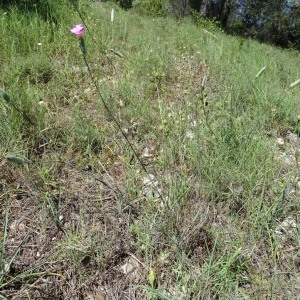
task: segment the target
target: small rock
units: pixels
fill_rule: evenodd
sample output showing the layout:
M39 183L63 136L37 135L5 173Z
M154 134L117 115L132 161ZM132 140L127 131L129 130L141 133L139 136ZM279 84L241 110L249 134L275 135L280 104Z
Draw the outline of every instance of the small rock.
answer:
M282 152L279 158L280 158L282 162L285 166L286 167L290 167L294 165L295 163L295 157L294 155L290 155L284 152Z
M154 180L155 178L156 177L152 174L148 174L148 176L145 176L143 179L143 185L144 183L143 192L144 196L146 196L146 198L151 199L159 198L161 195L161 189L157 186L159 186L159 182Z
M144 265L134 257L130 256L128 257L127 257L123 263L123 265L118 268L120 272L121 272L125 275L122 276L125 277L126 275L126 280L128 280L133 283L133 282L137 283L142 281L141 280L143 276L141 273L141 265Z
M282 138L277 138L276 141L279 146L283 146L284 144L284 139Z
M287 138L290 142L297 143L298 141L298 135L294 133L290 132L287 133Z
M143 184L146 185L154 185L152 184L156 185L154 180L155 176L152 174L148 174L148 176L145 176L143 179Z
M126 275L132 272L133 270L134 272L135 266L130 263L128 263L124 264L124 265L120 267L120 270Z
M190 131L186 131L188 132L186 134L187 138L192 139L194 138L194 133Z
M15 220L11 223L10 228L10 230L14 232L15 232L18 226L18 222L19 221Z
M286 241L288 238L293 236L297 231L297 224L294 218L290 216L291 217L288 217L276 227L275 232L278 237L284 241Z
M146 148L148 147L144 148L143 153L143 157L148 158L148 157L152 157L153 156L150 152L148 148Z
M288 202L292 202L296 200L297 198L297 191L295 187L291 185L290 185L286 187L285 196L285 200ZM299 184L299 180L296 184L298 186Z
M26 230L26 227L24 223L20 223L18 227L19 230L23 232Z
M10 227L10 231L13 233L17 233L15 232L20 231L24 232L26 228L25 224L19 221L19 220L15 220L11 223Z

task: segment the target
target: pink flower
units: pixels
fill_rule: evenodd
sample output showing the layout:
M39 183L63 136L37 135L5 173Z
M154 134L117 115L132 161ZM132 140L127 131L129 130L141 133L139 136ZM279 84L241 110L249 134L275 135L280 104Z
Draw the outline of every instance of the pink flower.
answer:
M80 38L82 37L84 32L85 32L85 29L83 25L81 24L77 24L76 26L75 24L71 30L70 29L71 33L72 33Z

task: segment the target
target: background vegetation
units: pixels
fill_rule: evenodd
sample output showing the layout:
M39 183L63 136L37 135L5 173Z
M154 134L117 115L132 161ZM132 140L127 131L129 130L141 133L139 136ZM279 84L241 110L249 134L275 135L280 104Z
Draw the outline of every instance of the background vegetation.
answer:
M118 3L124 8L137 8L142 13L162 15L162 10L166 14L180 18L190 15L199 15L203 18L213 21L225 31L232 34L256 39L260 41L274 44L283 47L293 47L300 50L300 25L299 21L300 13L300 2L297 0L293 1L287 0L268 1L248 0L153 0L119 0Z
M293 48L300 49L300 2L297 0L278 0L274 1L242 0L114 0L124 9L133 9L140 14L159 17L166 16L181 18L188 16L192 16L198 20L199 18L209 20L214 23L227 33L240 36L253 38L263 42L269 43L286 48ZM56 4L51 0L2 0L1 5L4 7L17 6L24 10L34 11L38 10L42 17L51 19L56 22ZM74 3L78 3L78 0L69 0ZM93 2L101 2L97 0Z
M196 14L180 20L169 17L159 1L135 2L130 10L122 10L116 3L83 1L77 2L44 0L34 2L25 0L14 4L2 2L0 14L2 45L0 56L2 71L0 75L1 96L0 101L0 296L4 299L282 299L297 299L299 292L299 147L299 51L283 50L245 38L225 35L215 23ZM83 22L87 29L84 36L87 52L85 65L77 38L71 35L70 27Z

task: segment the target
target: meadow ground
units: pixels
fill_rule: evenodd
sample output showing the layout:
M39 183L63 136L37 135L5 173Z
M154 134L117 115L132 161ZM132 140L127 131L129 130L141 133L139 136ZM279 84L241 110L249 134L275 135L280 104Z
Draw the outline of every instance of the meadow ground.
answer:
M82 1L77 11L68 2L49 1L50 5L40 10L34 7L26 11L13 6L0 9L1 50L0 147L0 299L7 299L253 299L299 299L300 281L299 231L300 189L298 140L300 115L299 52L279 49L250 40L225 35L211 23L200 20L144 17L132 11L123 11L112 3ZM77 38L70 33L70 27L83 22L87 29L84 36L87 53L84 60ZM113 23L110 17L114 8Z

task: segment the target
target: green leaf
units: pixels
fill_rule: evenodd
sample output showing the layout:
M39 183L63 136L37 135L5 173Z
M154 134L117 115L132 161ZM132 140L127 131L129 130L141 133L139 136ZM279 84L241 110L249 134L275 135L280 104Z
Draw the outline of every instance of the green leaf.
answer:
M80 47L81 51L84 56L88 53L87 52L85 44L84 38L80 38Z
M7 160L13 163L20 164L18 165L23 164L26 162L21 158L13 156L9 156L8 155Z
M10 103L11 100L7 93L2 90L0 90L0 94L3 99L8 103Z
M289 87L292 88L300 84L300 79L297 80L291 84L290 85Z
M266 68L266 66L262 67L264 68L260 68L262 69L257 73L255 77L257 78L260 77L261 74L265 72Z
M150 284L152 288L156 289L157 287L156 275L153 269L151 269L149 274L148 276L149 284Z
M70 1L73 6L75 10L78 10L78 2L80 1L76 0L70 0Z

